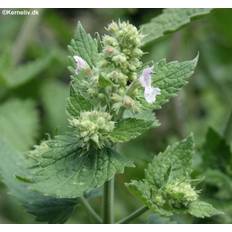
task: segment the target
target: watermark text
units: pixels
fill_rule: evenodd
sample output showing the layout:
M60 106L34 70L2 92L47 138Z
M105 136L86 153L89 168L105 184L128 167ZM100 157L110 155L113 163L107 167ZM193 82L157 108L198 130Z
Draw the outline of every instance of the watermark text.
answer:
M35 9L16 9L18 10L14 9L2 9L1 12L2 15L5 16L30 16L28 15L34 16L38 16L39 14L39 10Z

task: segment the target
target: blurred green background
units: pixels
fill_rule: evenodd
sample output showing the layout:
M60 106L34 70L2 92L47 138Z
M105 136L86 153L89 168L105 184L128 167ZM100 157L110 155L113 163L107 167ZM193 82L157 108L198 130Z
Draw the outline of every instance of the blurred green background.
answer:
M66 97L69 93L69 73L67 69L68 61L67 47L74 33L77 21L80 21L86 30L94 36L96 31L103 35L105 26L113 20L128 20L137 26L147 22L152 18L161 13L162 9L39 9L39 16L6 16L0 15L0 137L7 139L20 150L25 151L49 136L64 132L67 125L65 110ZM214 9L210 14L190 23L177 32L168 35L146 47L147 54L143 59L151 59L155 61L165 57L169 60L181 60L192 59L199 51L200 55L199 63L196 72L188 85L174 98L160 110L156 114L161 123L160 127L150 131L145 135L121 148L125 155L129 156L137 163L137 169L126 169L126 176L117 176L116 199L116 218L126 215L142 204L133 198L123 184L133 176L142 177L144 167L152 158L154 154L164 149L168 144L186 136L191 132L195 133L197 147L201 146L205 139L208 127L214 127L219 133L223 132L232 109L232 9ZM35 223L34 218L26 213L25 209L13 198L9 196L4 185L0 183L0 223ZM175 217L170 219L158 217L148 212L135 222L162 223L183 223L193 222L192 218ZM91 221L81 204L67 223L90 223ZM211 222L232 223L232 209L228 209L229 216L213 219L204 222ZM97 197L91 201L100 213L101 198ZM17 128L17 120L21 122L22 128Z

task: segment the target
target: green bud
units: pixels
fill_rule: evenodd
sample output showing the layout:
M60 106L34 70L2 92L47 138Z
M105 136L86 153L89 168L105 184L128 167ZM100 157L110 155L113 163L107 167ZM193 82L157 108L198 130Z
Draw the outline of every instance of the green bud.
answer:
M42 141L40 145L35 145L33 150L31 150L28 154L28 156L34 158L39 157L47 151L49 150L49 147L46 141Z
M163 198L161 194L156 194L153 198L154 203L161 207L166 204L164 203L166 202L164 198Z
M127 60L125 55L124 54L120 54L115 56L112 58L113 63L114 62L118 65L123 65Z
M191 202L195 201L198 199L198 195L196 191L196 190L193 189L190 183L186 182L174 182L166 185L165 190L166 196L170 204L177 207L179 206L180 207L184 205L184 206L188 206Z
M111 115L105 112L92 111L88 112L82 112L77 120L77 118L72 118L69 122L70 126L76 130L77 131L77 135L79 138L81 142L83 147L87 147L88 148L93 144L100 148L104 147L109 141L108 140L108 135L114 128L114 121L111 120Z

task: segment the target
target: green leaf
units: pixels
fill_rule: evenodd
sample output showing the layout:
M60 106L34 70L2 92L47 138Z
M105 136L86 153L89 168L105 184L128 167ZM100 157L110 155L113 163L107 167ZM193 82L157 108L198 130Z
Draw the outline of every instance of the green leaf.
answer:
M191 173L192 169L191 167L192 163L192 159L194 148L193 138L194 137L190 136L185 139L172 145L167 147L165 151L161 153L154 157L153 161L150 163L145 171L145 176L146 180L147 180L153 184L158 188L162 187L168 181L173 181L177 179L184 179L188 178Z
M134 139L145 132L149 129L154 126L154 121L146 121L141 119L131 118L126 118L117 123L115 128L110 135L110 139L114 142L116 143L119 142L127 142L133 139Z
M192 158L194 150L193 143L193 137L190 136L182 141L181 141L170 146L163 152L154 157L153 161L150 163L145 171L145 178L142 180L133 180L127 185L132 192L148 207L155 212L163 216L172 216L173 214L184 213L189 213L190 207L194 206L194 202L199 201L198 192L191 185L193 181L191 178L192 167ZM206 202L205 205L210 206ZM212 205L210 209L214 209ZM209 213L208 216L212 216Z
M75 39L71 41L71 45L69 46L70 52L71 50L72 55L78 55L87 62L90 66L91 67L95 66L95 65L98 60L98 49L97 40L92 38L90 35L86 33L80 22L78 22L77 30L75 35Z
M206 185L206 190L207 192L207 188L211 186L211 187L214 186L215 191L211 191L207 194L211 197L212 197L216 198L220 200L223 199L223 200L227 199L231 199L232 190L232 186L231 177L225 174L219 170L215 169L206 169L206 170L204 173L204 181Z
M232 167L231 169L232 161L232 155L230 147L227 143L225 139L217 132L214 129L210 128L209 129L207 133L205 142L201 151L202 153L203 168L211 169L215 169L219 170L225 174L232 175Z
M8 142L18 149L24 151L29 149L33 145L38 134L39 126L38 118L38 114L35 108L35 104L31 101L27 101L15 100L13 99L8 101L0 106L0 134L1 138Z
M24 176L28 175L26 168L27 164L25 159L23 153L18 151L7 143L0 140L0 174L4 183L5 183L8 188L10 194L20 201L26 208L28 212L34 215L38 221L44 221L50 223L62 223L66 221L72 213L74 209L78 202L77 199L60 199L42 195L40 193L29 190L28 186L28 182L24 181L20 181L15 178L19 175Z
M220 214L224 214L220 211L219 211L212 206L211 204L201 201L196 201L192 203L191 203L188 211L190 214L196 217L201 218L209 217Z
M30 81L47 68L51 61L52 61L53 55L54 54L51 54L45 57L39 58L37 60L26 63L16 67L16 68L6 71L4 75L4 79L7 87L10 88L15 88L24 84Z
M200 151L202 155L202 163L201 168L203 173L205 177L206 189L207 191L207 187L211 186L215 187L215 191L212 191L209 193L211 197L218 199L231 199L232 187L231 181L232 171L231 165L232 163L232 153L230 147L227 143L225 138L218 133L218 132L211 128L209 128L206 137L205 141Z
M161 108L162 105L169 101L170 98L176 95L181 88L188 82L189 77L191 77L197 64L198 60L198 55L195 59L187 61L182 62L174 61L167 63L165 59L164 59L160 61L156 64L154 66L154 72L152 84L155 87L159 87L161 91L161 95L158 95L156 100L154 104L152 106L147 104L147 106L153 109L157 109ZM142 98L144 102L144 97L142 97Z
M183 26L189 23L190 23L191 20L196 18L207 14L210 13L211 9L203 8L178 9L172 8L174 9L165 9L162 14L159 15L151 20L150 22L145 24L141 26L141 31L145 36L143 40L143 45L147 45L149 43L162 37L166 34L177 30Z
M44 110L45 108L45 116L47 124L54 133L57 129L62 132L66 129L67 123L67 117L65 108L66 106L66 98L68 97L69 91L69 87L56 80L50 80L45 82L42 86L41 90L41 94Z
M35 150L31 152L29 156L32 162L31 169L33 173L32 183L30 185L31 189L35 190L44 194L61 198L74 198L82 196L84 192L88 192L103 185L107 181L111 179L116 173L122 173L125 167L132 166L132 162L111 149L107 148L100 150L90 150L86 152L83 152L78 143L77 138L68 135L64 136L59 136L52 140L44 142Z
M68 114L73 117L78 117L82 111L91 111L93 108L93 106L91 102L83 96L77 88L72 84L71 83L70 91L70 95L68 99L67 98L67 102L66 109Z
M25 201L25 206L28 212L29 213L33 214L36 218L37 221L43 222L47 222L51 224L61 223L65 223L69 218L79 203L79 199L74 199L56 198L52 197L44 196L38 193L33 193L33 197L31 193L30 198L24 199L28 201L26 203ZM30 204L29 202L30 199Z

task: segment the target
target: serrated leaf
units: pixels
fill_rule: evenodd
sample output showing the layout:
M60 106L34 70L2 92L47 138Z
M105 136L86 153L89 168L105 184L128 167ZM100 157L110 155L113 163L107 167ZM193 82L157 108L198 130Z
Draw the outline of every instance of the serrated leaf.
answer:
M33 189L46 195L55 196L61 198L75 198L83 195L84 192L92 190L102 185L113 177L117 173L122 173L125 167L133 166L131 162L116 152L111 149L107 148L100 150L91 150L87 152L83 152L75 138L65 135L67 136L58 137L54 140L47 141L44 145L45 149L37 152L35 150L30 156L33 162L31 168L33 172L33 183L29 186Z
M72 55L78 55L88 63L91 67L95 66L95 65L98 60L98 47L96 39L94 39L90 36L91 35L86 33L80 22L78 22L77 31L76 29L75 39L71 41L71 44L70 49L72 53Z
M230 176L229 176L225 174L219 170L215 169L207 169L204 173L204 181L206 185L206 189L207 191L207 187L212 186L216 187L215 190L216 191L210 191L209 196L211 197L213 196L218 199L229 199L231 198L232 190L232 184Z
M68 99L67 98L67 102L66 109L68 114L73 117L77 117L79 116L81 111L89 111L93 109L93 107L92 103L81 94L75 86L71 84L70 91L70 95Z
M13 99L6 102L0 106L0 134L1 138L9 142L13 146L20 150L24 151L29 149L34 143L38 133L39 127L38 129L39 124L38 119L38 113L35 108L35 104L31 101L24 101Z
M178 213L185 213L189 212L190 204L198 200L198 194L191 185L192 180L190 175L192 171L191 167L193 151L193 139L191 135L187 138L180 142L170 146L163 152L154 157L153 161L150 163L145 171L145 178L142 180L133 180L127 185L132 192L148 207L155 212L164 216L171 216ZM210 209L214 209L212 205ZM206 202L205 205L209 205Z
M192 164L192 159L194 148L193 137L189 136L188 138L167 147L165 151L161 153L154 157L153 161L150 163L145 171L145 176L146 180L147 180L153 184L158 188L162 186L168 182L166 181L172 181L176 179L184 179L188 178L192 170L191 166Z
M117 123L115 128L110 135L110 139L114 142L116 143L119 142L126 142L136 138L137 137L142 134L149 129L154 126L154 121L146 121L141 119L131 118L127 118L122 120Z
M144 202L149 208L158 213L165 216L171 216L172 212L170 209L166 208L159 207L159 203L154 201L154 196L160 194L159 191L162 191L162 188L169 182L173 182L176 180L184 180L188 178L191 172L191 165L193 149L193 140L192 135L186 139L178 143L176 143L170 146L162 153L158 154L148 166L145 170L145 178L141 181L137 181L133 180L127 185L132 192Z
M210 217L215 215L222 214L222 212L214 208L211 204L201 201L196 201L192 203L191 203L189 208L188 211L190 214L196 217L201 218Z
M74 208L78 203L77 199L66 199L56 198L45 196L37 192L34 192L28 189L28 182L16 180L17 175L27 176L26 168L27 164L23 154L11 146L6 142L0 141L0 160L1 158L0 167L0 174L4 183L5 183L8 188L10 194L20 201L22 203L29 213L33 214L36 218L36 220L51 223L64 223L69 217L72 213Z
M201 168L203 172L205 177L206 189L210 186L214 186L216 190L209 193L211 197L218 199L222 199L227 200L231 198L232 188L231 180L232 172L231 164L232 160L232 153L230 147L227 143L225 138L218 133L218 132L211 128L209 128L206 137L205 141L201 149L202 159L202 163Z
M207 131L206 139L201 152L202 152L203 162L203 168L212 169L216 169L221 171L226 174L232 174L231 164L232 160L232 153L230 147L227 143L225 139L217 132L213 129L209 127L208 133Z
M34 193L33 197L31 197L31 203L28 202L29 199L25 199L28 201L24 204L28 212L35 216L37 221L43 222L47 222L51 224L61 223L65 223L69 218L72 214L75 208L79 203L79 199L74 199L56 198L52 197L44 196L38 193Z
M145 24L141 26L141 31L145 36L143 40L143 45L145 45L156 40L160 38L166 34L177 30L183 26L189 23L191 20L196 18L207 14L210 13L211 9L203 8L199 8L179 9L172 8L163 10L163 13L154 18L148 23Z
M176 95L181 88L188 82L188 80L193 74L198 61L198 55L195 59L187 61L182 62L174 61L167 63L165 59L164 59L160 61L156 64L154 66L154 74L152 78L152 86L160 88L161 92L161 95L158 95L156 100L154 104L149 106L146 102L148 108L149 107L153 109L157 109L161 108L162 105L169 101L170 98ZM144 102L144 98L142 98L143 100Z

